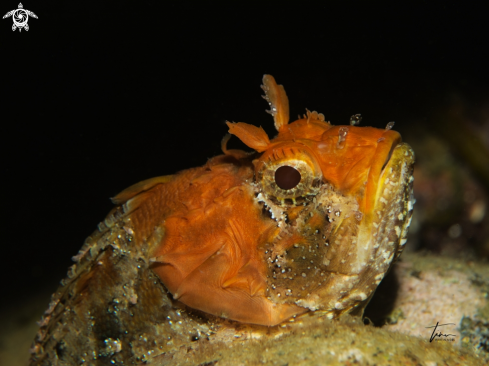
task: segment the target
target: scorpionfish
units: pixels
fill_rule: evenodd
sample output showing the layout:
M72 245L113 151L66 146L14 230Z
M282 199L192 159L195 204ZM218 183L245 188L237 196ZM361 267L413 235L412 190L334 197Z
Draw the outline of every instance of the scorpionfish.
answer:
M227 123L230 133L222 141L223 155L212 158L203 166L143 181L128 188L112 199L116 206L80 250L39 324L40 328L31 350L33 365L136 364L159 359L162 364L169 363L182 346L203 338L212 341L223 327L272 327L311 312L320 314L327 320L348 313L360 315L384 276L403 250L413 209L413 151L389 125L384 129L357 126L361 115L354 115L347 126L335 126L326 121L323 114L310 111L290 124L288 99L283 86L277 84L272 76L264 75L262 85L278 135L271 140L263 129L247 123ZM250 152L228 149L227 142L233 134L254 151Z

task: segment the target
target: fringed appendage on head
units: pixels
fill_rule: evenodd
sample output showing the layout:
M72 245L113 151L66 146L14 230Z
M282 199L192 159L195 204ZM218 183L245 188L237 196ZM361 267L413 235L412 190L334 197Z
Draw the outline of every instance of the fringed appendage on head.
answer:
M272 75L263 75L263 85L260 87L265 91L265 95L262 97L270 104L270 110L266 110L274 117L275 124L275 128L279 131L289 122L289 107L288 98L285 91L284 87L282 85L278 85Z
M226 122L229 128L229 133L234 135L238 137L243 143L259 152L263 152L267 149L270 143L268 136L262 127L257 127L246 123L240 122L236 123Z
M263 75L263 85L260 86L265 92L264 99L270 104L270 110L266 111L274 116L275 127L279 132L289 123L289 106L288 99L283 86L277 84L272 75ZM270 145L270 141L267 134L262 127L257 127L246 123L240 122L236 123L226 122L229 128L229 133L230 133L238 137L243 143L259 152L265 151Z

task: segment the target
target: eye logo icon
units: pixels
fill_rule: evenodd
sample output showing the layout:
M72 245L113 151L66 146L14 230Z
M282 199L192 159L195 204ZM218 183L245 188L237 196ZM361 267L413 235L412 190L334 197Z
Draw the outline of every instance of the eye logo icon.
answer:
M29 27L27 23L30 16L37 19L39 17L32 12L28 10L24 9L22 3L19 3L18 8L11 11L4 15L3 18L4 19L8 17L12 16L13 20L13 24L12 29L14 32L18 27L19 33L23 27L27 32L29 29Z

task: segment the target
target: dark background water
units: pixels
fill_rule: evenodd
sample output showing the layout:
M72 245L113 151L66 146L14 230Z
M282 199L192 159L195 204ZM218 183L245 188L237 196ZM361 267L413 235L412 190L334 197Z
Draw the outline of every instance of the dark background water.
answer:
M489 90L487 13L474 5L454 1L406 2L382 6L356 2L343 2L340 7L327 2L317 5L288 2L232 2L215 4L171 3L152 1L99 3L73 1L64 5L29 1L22 4L40 18L29 20L30 31L11 31L12 18L0 21L1 87L1 176L2 183L1 258L2 298L10 304L23 301L41 288L53 292L83 242L112 207L109 198L128 186L141 180L204 164L208 158L220 153L220 140L227 131L224 121L241 121L263 126L270 136L274 135L272 118L263 111L268 107L260 95L261 75L269 73L285 86L291 105L291 117L304 112L306 108L321 112L334 124L347 124L351 115L361 112L364 124L383 128L389 121L396 121L396 130L408 134L414 120L430 129L430 117L454 91L478 104L486 100ZM17 2L2 2L3 13L17 7Z

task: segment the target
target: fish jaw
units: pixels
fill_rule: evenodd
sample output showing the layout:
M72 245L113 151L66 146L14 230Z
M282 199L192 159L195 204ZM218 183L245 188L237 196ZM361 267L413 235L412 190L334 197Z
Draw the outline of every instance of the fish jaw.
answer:
M368 302L378 285L402 251L405 242L413 208L412 190L413 186L412 172L414 160L414 154L408 144L400 143L394 149L378 180L372 210L361 212L356 197L343 194L332 185L324 184L320 191L302 210L288 227L283 229L277 237L281 238L268 248L271 255L267 275L271 299L278 303L294 304L315 311L322 311L331 319L358 308L363 308ZM271 210L276 208L271 200L267 202Z

